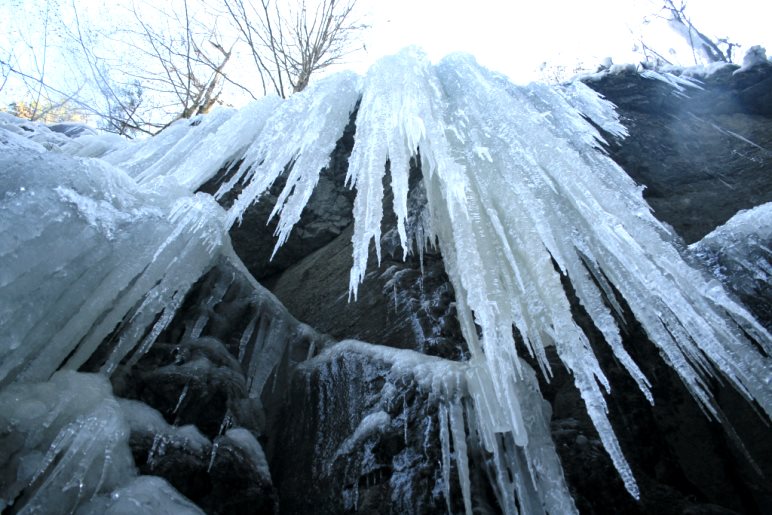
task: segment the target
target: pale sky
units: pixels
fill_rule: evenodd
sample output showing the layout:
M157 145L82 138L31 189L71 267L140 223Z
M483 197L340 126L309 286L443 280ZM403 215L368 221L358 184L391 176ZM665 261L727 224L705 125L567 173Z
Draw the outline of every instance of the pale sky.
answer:
M367 52L351 65L361 71L378 56L391 54L412 43L422 47L434 61L455 50L473 53L482 64L508 75L517 82L539 79L538 67L543 62L572 64L580 60L589 68L594 68L606 57L612 57L615 63L638 62L641 57L632 50L636 36L645 31L647 44L662 48L662 53L673 47L686 57L682 41L660 22L643 25L643 18L657 12L662 2L655 0L563 0L541 1L465 0L358 0L372 27L364 35ZM752 45L761 44L772 54L772 2L764 0L689 0L687 10L697 28L711 36L729 38L742 44L741 55Z
M643 57L633 51L633 45L642 35L647 44L675 62L686 65L692 64L687 46L664 22L653 18L663 4L662 0L533 0L529 1L479 0L357 0L361 19L370 26L359 34L367 51L356 53L343 67L362 73L379 57L394 53L408 45L420 45L434 62L451 52L461 51L473 54L481 64L510 76L513 81L522 83L543 78L538 68L545 62L550 65L564 64L571 71L578 63L593 71L605 57L611 57L615 63L638 63ZM697 27L711 37L727 37L741 45L738 61L750 46L760 43L772 55L772 0L689 0L687 12ZM34 32L40 32L40 20L35 14L58 4L53 0L0 0L0 51L20 42L28 54L35 44ZM115 26L116 0L77 0L82 15L91 22ZM232 67L228 72L246 84L256 79L250 63ZM236 90L224 95L223 100L236 106L245 104L250 98ZM0 105L20 96L10 83L0 94ZM57 70L55 62L49 64L49 74L73 75L68 69ZM68 0L58 0L62 14L70 4ZM647 16L653 20L649 25L642 22ZM669 48L677 50L677 55L671 56Z

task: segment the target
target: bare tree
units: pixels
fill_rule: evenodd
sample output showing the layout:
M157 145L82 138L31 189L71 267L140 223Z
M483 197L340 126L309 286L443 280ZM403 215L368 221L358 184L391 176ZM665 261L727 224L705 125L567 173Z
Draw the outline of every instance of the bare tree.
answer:
M29 67L28 74L20 75L16 73L15 62L17 58L12 48L7 50L5 59L0 61L3 71L2 88L12 76L20 80L26 90L26 100L22 100L17 104L23 107L19 112L33 121L44 118L52 105L51 96L46 86L46 74L48 70L48 54L53 28L57 18L56 13L58 6L55 2L33 6L32 12L37 11L38 18L36 32L40 39L34 42L34 46L39 47L40 51L31 53L28 65ZM33 49L33 40L29 39L26 31L19 30L16 35L27 49Z
M140 133L153 134L175 120L205 113L218 103L226 83L248 90L230 79L225 70L233 54L233 46L240 37L234 33L226 44L216 20L199 0L182 0L161 3L157 8L149 2L126 4L120 24L94 23L79 0L58 0L62 5L41 1L34 23L34 39L21 45L22 58L17 58L12 48L0 50L0 85L11 78L26 91L19 100L32 108L24 113L39 119L44 113L37 111L43 107L56 109L56 104L66 101L77 106L97 119L101 128L124 135ZM67 8L66 23L60 17ZM49 73L51 65L58 66Z
M104 61L94 53L95 43L88 31L82 30L74 0L72 4L74 21L69 27L61 20L62 2L42 2L31 12L39 16L24 21L35 25L28 40L24 25L18 28L17 32L21 45L16 47L26 51L26 55L18 56L12 48L2 53L8 57L0 61L7 80L13 78L18 90L19 84L26 93L16 94L13 104L17 106L16 114L32 120L54 121L67 113L78 118L91 115L97 118L109 131L122 126L126 135L130 129L135 132L148 132L143 121L136 119L136 106L126 106L120 95L122 91L109 76L109 71ZM67 80L62 80L61 66L66 60L68 68ZM49 70L49 65L59 65L60 70ZM112 119L121 115L122 124Z
M125 135L154 134L175 120L205 113L223 100L223 91L245 93L254 98L272 91L285 97L306 87L313 74L340 61L354 50L354 34L364 27L353 20L354 0L299 0L290 7L281 0L224 0L218 12L203 0L175 0L171 3L151 0L131 0L123 4L120 22L94 17L95 10L83 8L85 0L26 0L36 5L33 17L16 20L18 41L0 50L0 89L13 89L16 99L32 109L23 111L34 118L48 116L66 104L73 106L107 130ZM231 76L232 64L246 57L257 66L259 81L249 89ZM4 86L10 79L12 87ZM28 32L30 39L22 41Z
M235 26L248 46L258 72L264 94L272 91L282 97L305 89L312 75L320 70L340 62L356 49L354 44L355 34L366 26L353 19L356 0L320 0L313 2L299 0L295 9L279 6L279 0L224 0L224 4Z
M694 62L698 64L698 55L710 62L732 62L732 55L734 48L739 46L725 38L712 39L697 29L686 12L687 3L683 0L677 1L671 0L665 0L662 10L666 13L666 18L671 27L688 42L692 50Z
M126 41L153 62L158 69L140 69L133 73L149 88L171 97L175 103L175 118L186 118L207 112L219 101L225 83L229 82L246 91L245 87L231 80L225 72L225 68L231 59L236 38L226 47L217 26L217 20L211 17L206 24L192 17L188 0L183 0L180 11L169 12L156 9L153 17L165 20L165 26L161 28L155 27L148 22L147 5L142 14L134 7L131 11L139 29L126 31L130 38Z
M11 62L12 54L8 53L7 57L4 59L0 59L0 92L2 92L11 76L11 72L9 63Z

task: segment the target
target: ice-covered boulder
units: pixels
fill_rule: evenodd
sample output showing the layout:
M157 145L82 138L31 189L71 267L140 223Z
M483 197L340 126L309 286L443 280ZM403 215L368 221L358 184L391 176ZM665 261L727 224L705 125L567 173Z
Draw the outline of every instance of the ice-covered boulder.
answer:
M128 443L129 429L107 378L96 374L82 374L69 371L56 372L49 381L37 383L19 383L8 386L0 392L0 467L2 474L0 481L0 508L12 507L20 513L36 513L49 512L53 507L62 512L72 511L95 495L108 492L131 480L136 473Z
M689 247L689 252L705 265L712 275L743 301L768 328L772 325L772 203L766 203L751 209L741 211L728 221Z

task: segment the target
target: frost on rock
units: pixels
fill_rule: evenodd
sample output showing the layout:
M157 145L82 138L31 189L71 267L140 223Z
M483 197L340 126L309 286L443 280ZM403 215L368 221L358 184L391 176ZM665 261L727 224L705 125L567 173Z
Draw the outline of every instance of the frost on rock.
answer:
M334 375L340 366L355 368L356 359L367 358L368 362L384 364L389 372L387 378L396 384L414 380L418 389L428 395L429 402L438 404L437 420L422 430L428 432L433 424L439 424L442 471L442 493L451 507L451 462L457 473L465 513L473 513L468 447L478 448L482 444L493 456L490 472L497 483L494 487L500 504L506 513L518 513L517 505L522 507L520 513L577 513L567 487L549 430L549 408L541 397L535 374L525 362L519 362L524 376L517 384L525 430L534 436L525 445L516 446L510 436L498 432L489 421L492 415L478 399L493 394L493 386L482 362L474 359L466 362L456 362L408 350L386 347L353 340L346 340L329 347L303 365L304 369L320 368L320 363L329 363ZM336 450L321 450L320 455L334 458L351 452L372 434L398 421L392 419L385 411L376 410L364 416L360 413L350 413L351 420L359 420L351 434ZM399 484L393 484L394 492L399 491ZM357 398L353 390L347 397ZM383 397L387 399L393 394L386 392ZM322 382L334 381L334 376ZM373 372L364 371L364 377ZM334 428L335 420L329 422Z
M201 453L208 451L212 444L194 425L172 426L166 422L161 413L144 403L135 400L119 399L119 405L132 433L141 433L152 434L154 439L152 453L148 458L148 462L152 467L154 455L163 453L163 448L171 444Z
M146 515L203 515L203 511L173 488L169 483L160 477L152 476L139 476L126 485L115 490L108 495L95 497L75 511L76 515L128 515L139 513Z
M224 438L230 441L236 447L242 450L249 459L250 463L254 464L262 477L267 478L271 478L269 467L262 447L252 433L246 429L242 428L234 428L227 431Z

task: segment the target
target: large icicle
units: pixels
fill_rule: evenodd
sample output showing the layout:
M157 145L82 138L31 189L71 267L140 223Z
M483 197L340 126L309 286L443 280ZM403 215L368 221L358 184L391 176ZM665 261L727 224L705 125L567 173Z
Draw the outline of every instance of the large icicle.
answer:
M357 117L357 136L349 162L347 181L358 189L354 207L355 230L353 238L354 246L354 262L351 272L351 291L356 297L356 288L363 278L366 268L370 241L374 240L379 262L382 212L383 184L386 162L390 161L390 174L399 238L405 252L408 247L406 229L409 166L410 158L417 153L419 143L427 135L422 116L429 107L425 102L425 92L433 86L429 81L428 67L426 62L420 59L413 60L413 67L405 66L403 60L396 56L381 59L368 72L365 79L364 91Z
M416 155L420 146L424 162L424 168L431 173L437 168L436 159L444 159L442 173L446 174L447 184L454 184L447 192L458 200L465 196L465 180L460 170L449 161L443 139L440 106L436 101L440 94L439 85L425 56L417 48L408 48L397 55L383 58L368 71L361 103L357 117L357 135L349 162L348 180L358 189L354 209L355 229L353 238L354 258L350 279L350 291L355 298L358 285L364 277L370 243L373 239L380 260L380 227L382 216L383 179L387 159L389 160L394 209L398 219L398 231L403 249L408 249L406 230L409 164L410 158Z
M123 147L102 157L108 162L122 168L125 172L141 181L159 174L164 174L167 169L171 168L185 155L193 150L205 136L212 133L236 112L232 109L217 109L207 115L199 115L190 119L179 119L153 137Z
M384 131L394 131L393 144L402 146L400 154L412 155L420 147L427 196L446 267L456 290L461 325L473 356L481 363L472 390L482 434L488 450L502 456L506 453L495 433L510 432L517 446L528 445L528 436L517 392L521 365L514 350L513 325L519 329L546 368L542 339L553 340L558 333L566 342L563 347L571 351L573 368L580 369L597 425L606 428L603 399L595 379L607 384L585 337L573 321L568 303L550 258L538 236L538 223L547 224L549 220L534 222L527 216L528 208L501 176L498 143L513 135L514 126L492 129L473 125L479 123L471 109L480 107L449 103L455 93L460 98L467 96L469 83L503 94L506 100L511 97L497 86L500 79L484 83L474 76L457 76L437 74L421 53L411 49L386 60L389 66L375 67L367 82L377 84L396 75L407 79L403 83L414 87L383 88L379 96L392 95L399 99L391 103L406 111L396 120L410 124L407 129L370 127L368 134L383 137ZM356 144L374 153L368 159L352 157L350 175L357 178L358 197L364 196L366 200L355 207L355 224L368 227L354 234L355 264L351 274L352 291L361 278L370 237L378 234L373 223L380 223L380 184L383 171L381 166L383 147L364 143L360 136ZM603 432L619 468L630 478L631 473L610 431ZM395 123L381 116L358 123L358 131L378 123ZM489 98L482 115L487 117L501 99ZM500 482L499 495L502 499L512 495L506 484ZM484 353L478 344L475 323L481 327ZM367 107L367 85L361 108L363 113ZM414 134L417 141L408 141L404 134ZM388 106L388 101L380 98L379 105ZM633 482L627 481L631 491L636 491ZM489 131L503 129L493 137ZM509 205L520 207L509 210L503 209ZM395 194L395 206L402 202ZM543 276L550 281L540 285ZM420 132L409 127L421 126Z
M709 288L699 274L687 266L666 238L637 189L623 171L588 144L597 137L590 124L578 125L581 116L545 85L518 89L462 55L446 58L437 68L450 105L448 122L457 160L466 165L472 185L469 201L471 215L468 228L457 220L451 224L454 247L445 252L459 255L450 264L461 267L455 276L483 333L484 350L495 376L506 379L512 373L497 365L514 345L506 328L514 324L530 344L544 340L554 342L564 363L572 370L595 424L632 494L638 491L605 416L605 403L598 385L606 382L585 338L572 319L569 305L552 262L570 279L582 304L625 366L647 394L647 382L622 347L615 322L587 271L599 270L619 290L656 345L672 363L694 395L712 410L712 400L702 380L713 364L768 411L771 407L768 359L755 352L737 324L767 345L770 336L740 307ZM482 267L466 256L473 247L484 261ZM487 147L494 160L476 150ZM477 93L469 96L470 85Z
M229 211L228 226L240 219L247 208L291 165L286 184L279 197L271 215L281 214L277 230L277 248L286 241L293 226L297 222L317 183L321 171L328 163L336 142L341 136L360 97L361 79L353 73L343 72L321 80L302 92L291 97L280 105L265 123L265 128L246 151L239 171L218 191L218 195L224 194L245 176L249 182Z
M169 152L143 171L138 177L140 182L146 183L158 177L175 177L182 186L194 191L228 164L241 158L245 150L261 132L268 118L281 103L277 96L267 96L253 102L226 119L221 125L209 124L207 132L198 133L190 132L191 145L183 145L184 140L171 148Z
M579 299L615 354L651 401L650 383L624 349L613 311L621 312L613 297L613 288L619 291L656 345L677 370L695 397L709 410L716 409L703 380L718 368L744 393L759 402L769 414L772 404L768 359L755 351L743 331L767 347L771 336L747 313L685 264L669 241L667 231L652 215L634 182L597 148L601 138L586 116L617 138L625 133L610 105L581 84L569 85L560 92L543 85L518 87L479 66L469 56L451 56L433 68L419 52L409 49L374 66L367 76L349 174L358 190L355 212L354 259L350 287L353 293L364 275L369 242L380 235L383 165L390 158L397 217L402 219L405 196L399 186L406 176L408 159L420 148L427 197L446 266L456 289L462 326L473 356L484 356L485 368L480 377L490 374L490 395L476 395L481 418L497 431L511 431L518 446L528 442L517 393L520 369L511 328L515 327L545 370L544 345L553 344L572 373L604 443L631 493L637 496L637 487L608 421L603 391L610 388L582 330L575 323L559 276L567 274ZM503 409L504 417L487 414ZM394 75L404 80L393 86Z

